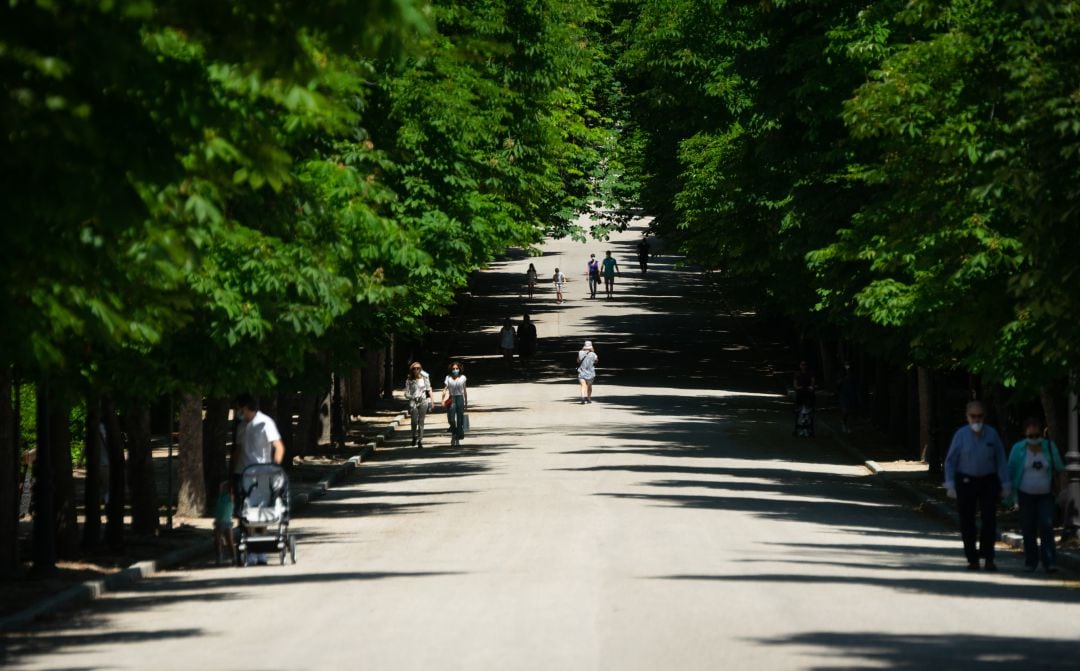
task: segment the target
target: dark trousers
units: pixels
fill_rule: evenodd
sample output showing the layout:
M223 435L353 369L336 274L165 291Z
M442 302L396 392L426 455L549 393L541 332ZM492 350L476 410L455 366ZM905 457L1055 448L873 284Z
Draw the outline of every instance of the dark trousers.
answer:
M1055 502L1053 494L1027 494L1021 491L1018 495L1024 548L1025 564L1030 567L1036 567L1041 559L1045 568L1055 566L1056 553L1053 522Z
M976 563L980 557L993 561L995 555L996 527L996 516L1001 487L997 474L977 477L957 474L956 490L958 511L965 555L969 563ZM978 532L979 550L976 554L976 514L981 515L981 527Z

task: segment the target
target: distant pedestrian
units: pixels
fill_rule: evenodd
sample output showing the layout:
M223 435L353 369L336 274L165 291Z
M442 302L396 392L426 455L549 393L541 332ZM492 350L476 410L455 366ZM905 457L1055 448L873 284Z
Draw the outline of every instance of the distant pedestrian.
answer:
M814 418L816 403L816 378L806 361L801 361L793 380L793 385L795 393L795 424L793 430L793 435L805 437L814 437Z
M411 446L423 449L423 441L426 415L432 408L432 392L429 374L424 371L421 362L414 361L410 366L405 386L405 396L409 403L409 409L411 421Z
M1012 446L1008 463L1009 476L1015 490L1005 499L1005 505L1010 507L1018 502L1020 512L1026 572L1034 572L1041 561L1046 573L1056 572L1056 553L1054 529L1055 496L1054 485L1064 486L1065 466L1057 447L1052 440L1043 437L1041 420L1032 418L1026 421L1024 427L1025 438Z
M232 456L232 467L234 489L238 508L244 496L241 484L241 475L246 467L255 464L281 464L284 458L285 448L276 424L274 420L259 410L256 400L249 394L243 394L237 398L239 421Z
M647 273L647 268L650 255L651 247L646 236L637 244L637 252L640 268L643 275Z
M529 314L524 314L523 321L517 330L518 338L518 353L524 365L527 366L536 352L538 339L537 332L535 324L531 320Z
M566 281L565 275L561 272L559 268L556 268L552 277L552 281L556 292L557 303L560 304L563 302L563 288Z
M600 264L597 260L595 254L591 254L587 266L588 287L590 294L590 298L595 299L600 279Z
M577 370L581 396L580 404L592 403L592 398L593 384L596 377L596 373L595 366L598 360L598 356L595 352L591 341L586 341L577 356L578 368Z
M948 496L956 499L965 554L969 569L978 570L980 557L984 559L986 571L996 571L995 554L997 505L1001 497L1008 497L1011 492L1011 482L1002 442L995 429L985 424L985 408L980 401L971 401L965 406L968 425L955 432L945 459L945 486ZM981 517L981 527L977 535L976 514ZM976 537L979 547L976 553Z
M538 279L538 274L533 263L530 263L526 272L526 278L528 295L531 300L534 296L535 287Z
M858 411L860 405L861 393L859 378L853 370L850 362L844 361L838 384L838 394L841 413L841 429L843 433L850 433L851 416Z
M510 318L507 317L499 334L499 352L503 357L504 363L508 369L512 367L514 354L516 343L516 333Z
M219 565L223 563L227 552L231 564L236 564L236 549L233 536L234 493L230 482L225 481L220 484L214 510L214 527L213 532L217 561Z
M612 251L607 251L602 263L602 269L607 297L609 299L613 298L613 294L614 282L616 274L621 274L619 270L617 261L612 256Z
M444 388L442 392L442 401L447 410L449 426L452 435L451 446L456 448L464 437L468 405L466 378L464 374L462 363L455 361L449 365L448 374L444 381Z

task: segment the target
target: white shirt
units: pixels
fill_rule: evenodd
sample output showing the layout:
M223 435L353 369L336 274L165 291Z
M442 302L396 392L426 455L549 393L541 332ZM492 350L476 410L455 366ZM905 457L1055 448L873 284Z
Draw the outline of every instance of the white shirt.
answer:
M465 375L459 375L458 377L446 376L444 383L446 388L451 396L463 396L465 391L466 383L466 379Z
M241 449L238 461L234 465L234 473L241 473L245 467L254 464L265 464L273 462L273 441L281 440L281 436L275 423L270 417L258 410L250 422L246 422L242 424L238 433Z
M553 282L557 285L561 285L565 282L565 276L561 271L554 274L553 278Z
M515 345L515 332L513 326L504 326L500 332L501 337L500 346L503 349L514 349Z
M420 379L415 379L410 376L406 381L405 394L407 399L414 403L419 403L426 400L430 387L429 375L422 370Z
M1050 472L1052 463L1045 449L1035 454L1029 448L1026 452L1024 469L1021 482L1018 489L1027 494L1035 495L1046 494L1052 492L1052 486ZM1041 463L1040 469L1034 468L1034 463Z

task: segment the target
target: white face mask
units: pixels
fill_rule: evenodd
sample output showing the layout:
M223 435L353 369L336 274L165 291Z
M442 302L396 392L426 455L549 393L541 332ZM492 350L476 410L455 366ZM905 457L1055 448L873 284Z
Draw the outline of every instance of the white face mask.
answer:
M981 432L983 428L983 422L973 422L969 425L973 431L977 433Z
M1030 437L1026 439L1028 444L1034 446L1038 445L1042 442L1040 438L1030 438Z

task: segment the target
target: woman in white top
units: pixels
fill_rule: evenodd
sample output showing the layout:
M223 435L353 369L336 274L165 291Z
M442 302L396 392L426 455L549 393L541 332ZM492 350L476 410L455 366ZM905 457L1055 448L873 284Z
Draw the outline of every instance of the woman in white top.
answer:
M552 278L556 293L557 303L563 303L563 286L566 281L566 278L559 268L556 268Z
M505 365L509 370L512 366L516 342L516 333L510 318L506 318L499 335L500 342L499 345L499 351L503 356Z
M531 262L526 272L526 278L529 298L532 299L534 295L535 286L538 278L538 273L534 266Z
M598 360L598 357L593 348L591 341L586 341L578 354L578 376L581 393L581 404L591 403L593 384L596 376L595 365Z
M455 447L459 445L464 436L465 415L467 407L467 393L466 378L463 372L463 367L459 361L453 361L449 367L449 373L445 379L442 394L443 405L447 407L448 420L452 434L451 446Z
M423 449L423 442L424 426L427 412L432 408L432 393L429 375L424 371L420 362L413 362L410 367L405 386L405 395L409 403L411 422L411 432L412 446Z

